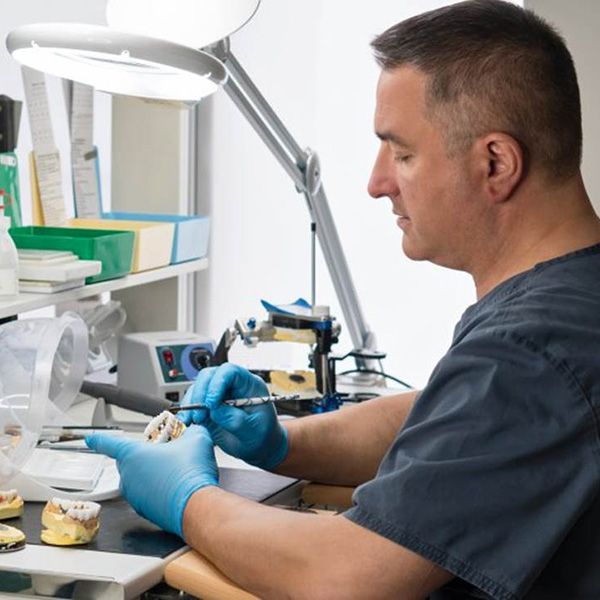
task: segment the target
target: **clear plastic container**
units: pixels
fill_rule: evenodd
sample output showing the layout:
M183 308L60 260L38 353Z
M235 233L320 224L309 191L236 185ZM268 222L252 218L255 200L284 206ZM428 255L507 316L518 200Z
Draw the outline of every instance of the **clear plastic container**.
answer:
M18 256L15 244L8 232L11 222L11 218L0 213L0 298L4 299L17 297L18 291Z
M35 447L43 424L52 415L66 411L73 402L81 386L86 368L88 341L88 332L83 320L74 313L65 313L57 318L29 319L13 321L0 326L0 490L3 483L10 480L27 460Z

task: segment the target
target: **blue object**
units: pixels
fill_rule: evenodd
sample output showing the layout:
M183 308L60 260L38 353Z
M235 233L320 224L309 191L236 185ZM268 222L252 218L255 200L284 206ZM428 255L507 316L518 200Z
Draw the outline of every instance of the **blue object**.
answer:
M224 400L270 395L266 384L257 376L237 365L226 363L218 367L207 368L202 370L193 386L188 389L181 404L204 404L206 409L179 412L176 416L186 423L201 423L209 430L215 443L227 453L255 466L268 470L272 469L284 460L288 452L287 431L278 423L276 411L272 403L268 403L240 408L223 404Z
M210 218L197 216L168 215L122 212L103 213L102 218L110 219L173 223L175 227L173 246L170 263L174 264L204 257L208 254L208 249L210 225Z
M310 410L311 413L318 414L327 412L339 409L343 403L341 394L337 393L324 395L319 401L314 403Z
M277 305L265 300L261 300L261 303L267 312L277 315L296 317L302 319L305 317L312 317L312 305L302 298L298 298L295 302L285 305ZM330 318L322 320L315 320L307 323L307 327L316 330L326 331L331 329L334 321Z
M201 343L189 344L184 347L181 353L181 367L185 376L188 381L195 381L203 366L198 364L193 355L199 351L205 350L211 357L215 351L214 343L210 342L205 343Z
M121 492L137 513L164 529L182 537L182 524L185 507L192 494L203 487L218 485L218 470L214 454L213 442L205 427L193 425L180 438L165 444L156 444L103 434L94 434L86 437L86 443L93 450L116 459L121 479Z
M311 316L312 312L312 305L302 298L298 298L295 302L285 305L276 305L266 300L261 300L261 303L267 312L298 316Z

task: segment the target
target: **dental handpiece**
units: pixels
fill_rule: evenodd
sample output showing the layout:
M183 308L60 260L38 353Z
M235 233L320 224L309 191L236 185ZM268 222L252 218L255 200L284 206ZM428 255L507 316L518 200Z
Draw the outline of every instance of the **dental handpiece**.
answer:
M241 407L251 406L269 403L274 403L288 401L294 401L300 399L300 394L292 394L290 395L278 395L258 397L251 397L245 398L224 400L223 403L230 406ZM206 406L202 404L191 404L185 405L173 406L169 408L169 412L176 413L182 411L206 408Z

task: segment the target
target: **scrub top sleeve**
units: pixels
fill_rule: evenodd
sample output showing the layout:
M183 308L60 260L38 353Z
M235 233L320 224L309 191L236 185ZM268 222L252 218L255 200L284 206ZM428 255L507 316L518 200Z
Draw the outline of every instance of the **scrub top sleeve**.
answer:
M595 496L600 479L596 425L589 404L567 366L527 339L508 333L495 331L486 335L473 335L462 340L441 360L384 460L375 479L359 487L354 494L354 507L345 513L346 518L420 554L495 598L511 600L524 594L551 557L566 534Z

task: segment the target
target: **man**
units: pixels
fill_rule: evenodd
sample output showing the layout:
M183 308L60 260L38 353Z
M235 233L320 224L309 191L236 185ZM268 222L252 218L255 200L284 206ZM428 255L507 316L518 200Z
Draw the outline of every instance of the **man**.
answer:
M600 334L600 224L587 197L580 174L581 138L579 95L572 59L558 34L530 12L499 0L473 0L414 17L387 30L372 43L382 71L378 85L375 132L382 142L369 185L371 196L391 198L407 256L471 273L479 301L467 309L457 327L452 344L422 392L377 399L349 409L279 424L271 405L241 410L224 404L224 398L263 395L267 389L259 379L233 364L202 372L185 401L205 404L206 408L187 414L187 423L195 422L180 440L160 447L93 436L88 445L118 459L124 495L139 513L187 539L238 584L261 597L437 599L473 598L566 600L600 598L600 448L597 429L600 406L600 362L596 356ZM352 509L337 517L294 514L250 502L219 489L212 441L226 451L264 469L323 482L358 486Z

